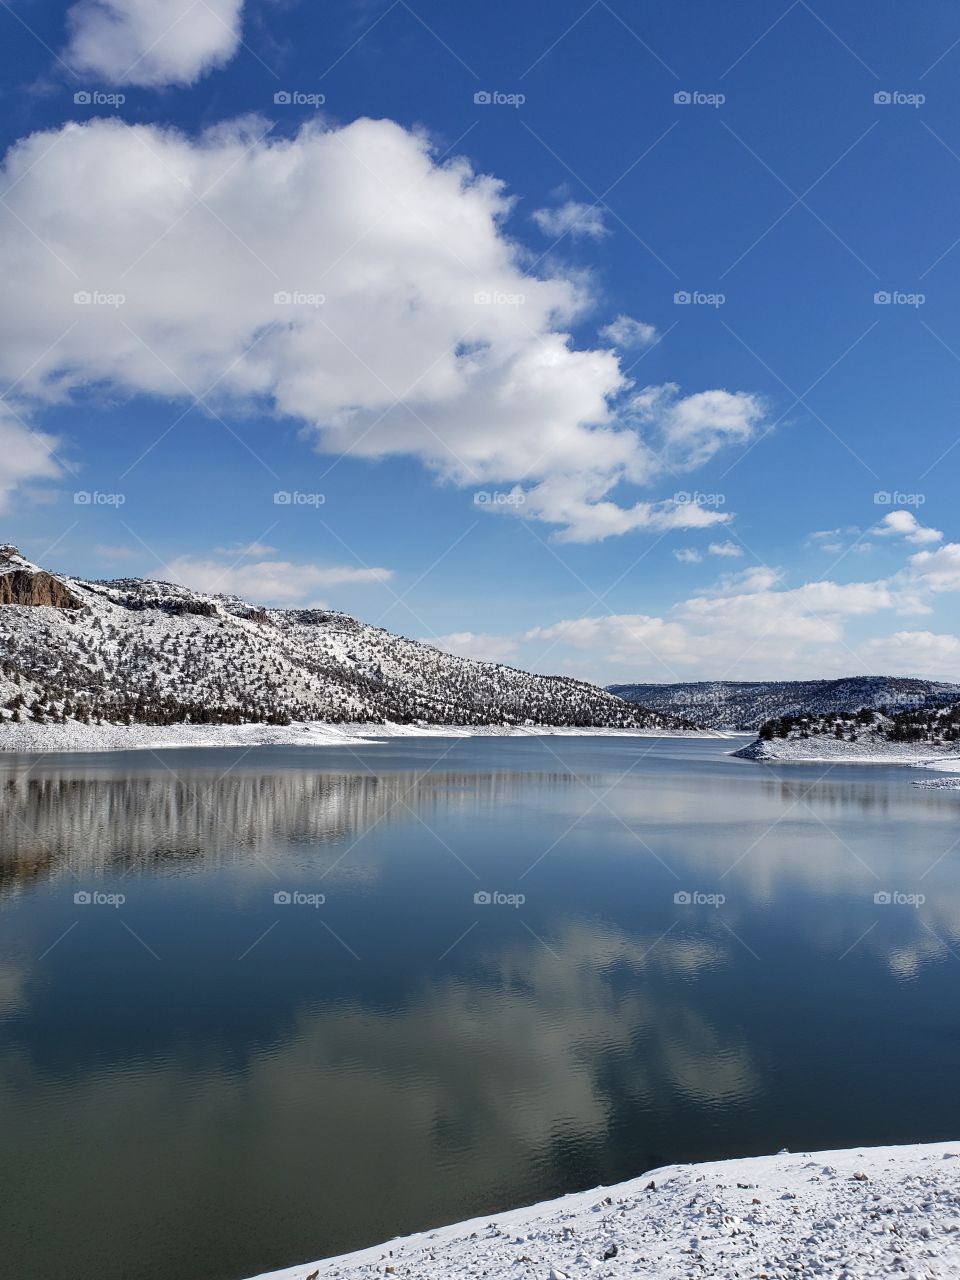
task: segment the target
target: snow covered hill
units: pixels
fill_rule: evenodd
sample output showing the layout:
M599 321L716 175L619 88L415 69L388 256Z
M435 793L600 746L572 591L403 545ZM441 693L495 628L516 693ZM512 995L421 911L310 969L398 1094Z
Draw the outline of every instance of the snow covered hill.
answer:
M871 676L828 680L747 682L717 681L664 684L618 684L606 686L609 693L662 713L680 716L702 728L757 730L765 721L782 716L819 715L830 712L856 712L862 708L887 709L892 712L910 709L943 706L960 700L960 685L910 678Z
M523 724L636 728L677 728L674 717L650 712L583 681L527 673L502 665L461 658L365 624L343 613L316 609L262 609L235 597L199 593L175 584L136 579L92 582L46 571L24 558L13 545L0 545L0 709L4 722L153 724L288 724L292 721L340 723Z
M919 707L885 714L863 707L857 712L831 712L821 715L790 715L774 718L762 724L756 741L732 754L748 759L790 761L884 761L892 763L929 764L935 768L939 762L955 763L960 755L960 701L944 706Z

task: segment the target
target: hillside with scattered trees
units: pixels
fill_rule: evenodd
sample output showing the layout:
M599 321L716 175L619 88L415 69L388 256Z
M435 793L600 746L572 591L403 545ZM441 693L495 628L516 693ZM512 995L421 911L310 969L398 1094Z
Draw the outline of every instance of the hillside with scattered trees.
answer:
M204 725L383 722L453 725L540 725L635 728L681 728L675 716L647 711L584 681L527 673L504 665L462 658L361 622L345 614L323 609L264 609L237 598L195 592L176 584L135 579L98 582L71 578L39 569L8 544L0 548L0 656L0 714L4 722L173 725L186 723Z

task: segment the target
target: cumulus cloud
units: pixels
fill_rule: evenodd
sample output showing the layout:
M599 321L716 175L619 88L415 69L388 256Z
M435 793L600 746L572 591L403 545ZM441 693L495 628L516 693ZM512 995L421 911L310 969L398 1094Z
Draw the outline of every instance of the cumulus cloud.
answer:
M10 211L0 223L0 268L9 304L0 317L0 379L18 380L20 394L53 403L89 387L191 400L195 396L220 412L256 409L294 420L321 451L372 459L401 454L417 457L441 479L462 486L521 483L530 487L522 515L556 524L567 539L588 541L638 529L701 527L730 518L664 502L625 502L614 492L620 484L650 484L665 471L697 467L726 444L741 443L758 430L763 406L750 393L713 390L683 396L675 383L634 394L613 349L576 350L566 328L593 302L579 280L560 274L532 277L502 226L513 205L499 180L475 173L463 159L438 164L427 139L392 122L363 119L333 130L312 123L290 138L267 140L257 122L232 122L193 139L171 129L99 119L26 138L11 150L0 173Z
M711 542L708 547L708 553L713 556L728 558L740 558L743 554L743 550L738 544L730 540L727 540L721 543Z
M193 85L204 73L228 63L241 43L241 0L140 0L80 0L66 14L71 37L62 59L79 73L94 75L112 85L128 84L150 87Z
M903 537L909 542L919 545L937 543L944 537L941 531L921 524L912 512L902 509L898 509L887 514L873 532L875 536L894 536Z
M59 442L52 436L35 430L0 403L0 511L6 510L12 493L20 487L33 481L55 480L61 477L62 472L54 454Z
M466 631L461 631L440 636L424 638L424 642L430 644L438 649L464 657L493 662L506 662L516 653L517 643L510 637Z
M379 583L392 577L392 570L380 568L361 568L346 566L330 566L324 567L281 560L222 559L182 555L168 562L155 576L164 581L175 582L202 592L214 594L236 595L258 604L268 604L282 607L317 603L317 592L341 585Z
M674 557L681 563L693 564L702 562L703 556L699 551L694 548L680 548L673 551Z
M910 556L910 572L920 586L935 593L950 592L960 590L960 543L948 543L934 551L922 551Z
M938 593L960 591L960 544L948 544L940 549L913 553L904 569L888 578L845 583L823 580L787 586L782 571L762 565L722 576L712 589L681 601L664 616L627 614L569 619L525 633L525 643L550 642L550 667L560 662L568 670L603 683L633 679L749 679L880 673L956 678L960 655L960 637L932 630L898 629L887 635L863 636L864 627L880 628L884 617L931 613L930 598ZM523 660L539 666L538 651L531 647L522 654ZM674 554L683 561L692 559L682 551Z
M764 415L764 405L759 396L739 391L734 393L718 389L682 396L676 383L669 383L658 386L648 386L631 398L629 408L635 419L650 428L659 444L662 458L667 465L687 469L703 465L726 445L746 443L756 434Z
M873 638L860 645L860 653L871 670L921 677L944 678L951 672L955 679L960 665L960 638L954 635L924 631L909 631L903 630L886 637Z
M610 232L603 222L603 211L600 206L569 200L557 207L547 207L535 210L532 215L533 220L544 234L557 239L567 235L573 238L585 237L595 239L605 237Z
M637 320L625 314L620 314L610 323L599 330L600 337L614 346L623 350L637 349L649 346L655 342L659 335L655 326Z
M636 667L655 674L658 679L671 679L678 668L697 662L696 640L682 624L654 616L634 614L588 618L568 619L549 626L534 628L525 633L524 640L528 642L556 644L561 643L589 653L594 663L599 659L615 668Z

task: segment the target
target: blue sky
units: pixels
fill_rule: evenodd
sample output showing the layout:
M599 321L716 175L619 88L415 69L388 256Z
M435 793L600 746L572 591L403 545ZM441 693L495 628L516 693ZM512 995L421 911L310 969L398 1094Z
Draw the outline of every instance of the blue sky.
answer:
M960 678L954 505L960 351L957 311L960 172L960 15L952 5L624 3L281 3L16 0L0 10L5 165L1 209L0 475L6 536L43 563L85 576L162 575L279 604L322 602L460 651L598 680L791 677L875 671Z

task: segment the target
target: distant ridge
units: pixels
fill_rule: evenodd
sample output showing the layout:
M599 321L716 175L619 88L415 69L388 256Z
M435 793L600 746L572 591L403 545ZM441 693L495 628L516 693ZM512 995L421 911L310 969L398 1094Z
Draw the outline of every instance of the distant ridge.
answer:
M822 715L831 712L855 712L863 708L877 709L884 707L894 712L912 709L944 706L960 699L960 685L919 679L881 676L863 676L828 680L740 682L732 681L683 682L668 684L615 684L607 686L607 691L626 700L659 712L683 717L698 727L716 729L758 730L765 721L785 716Z

